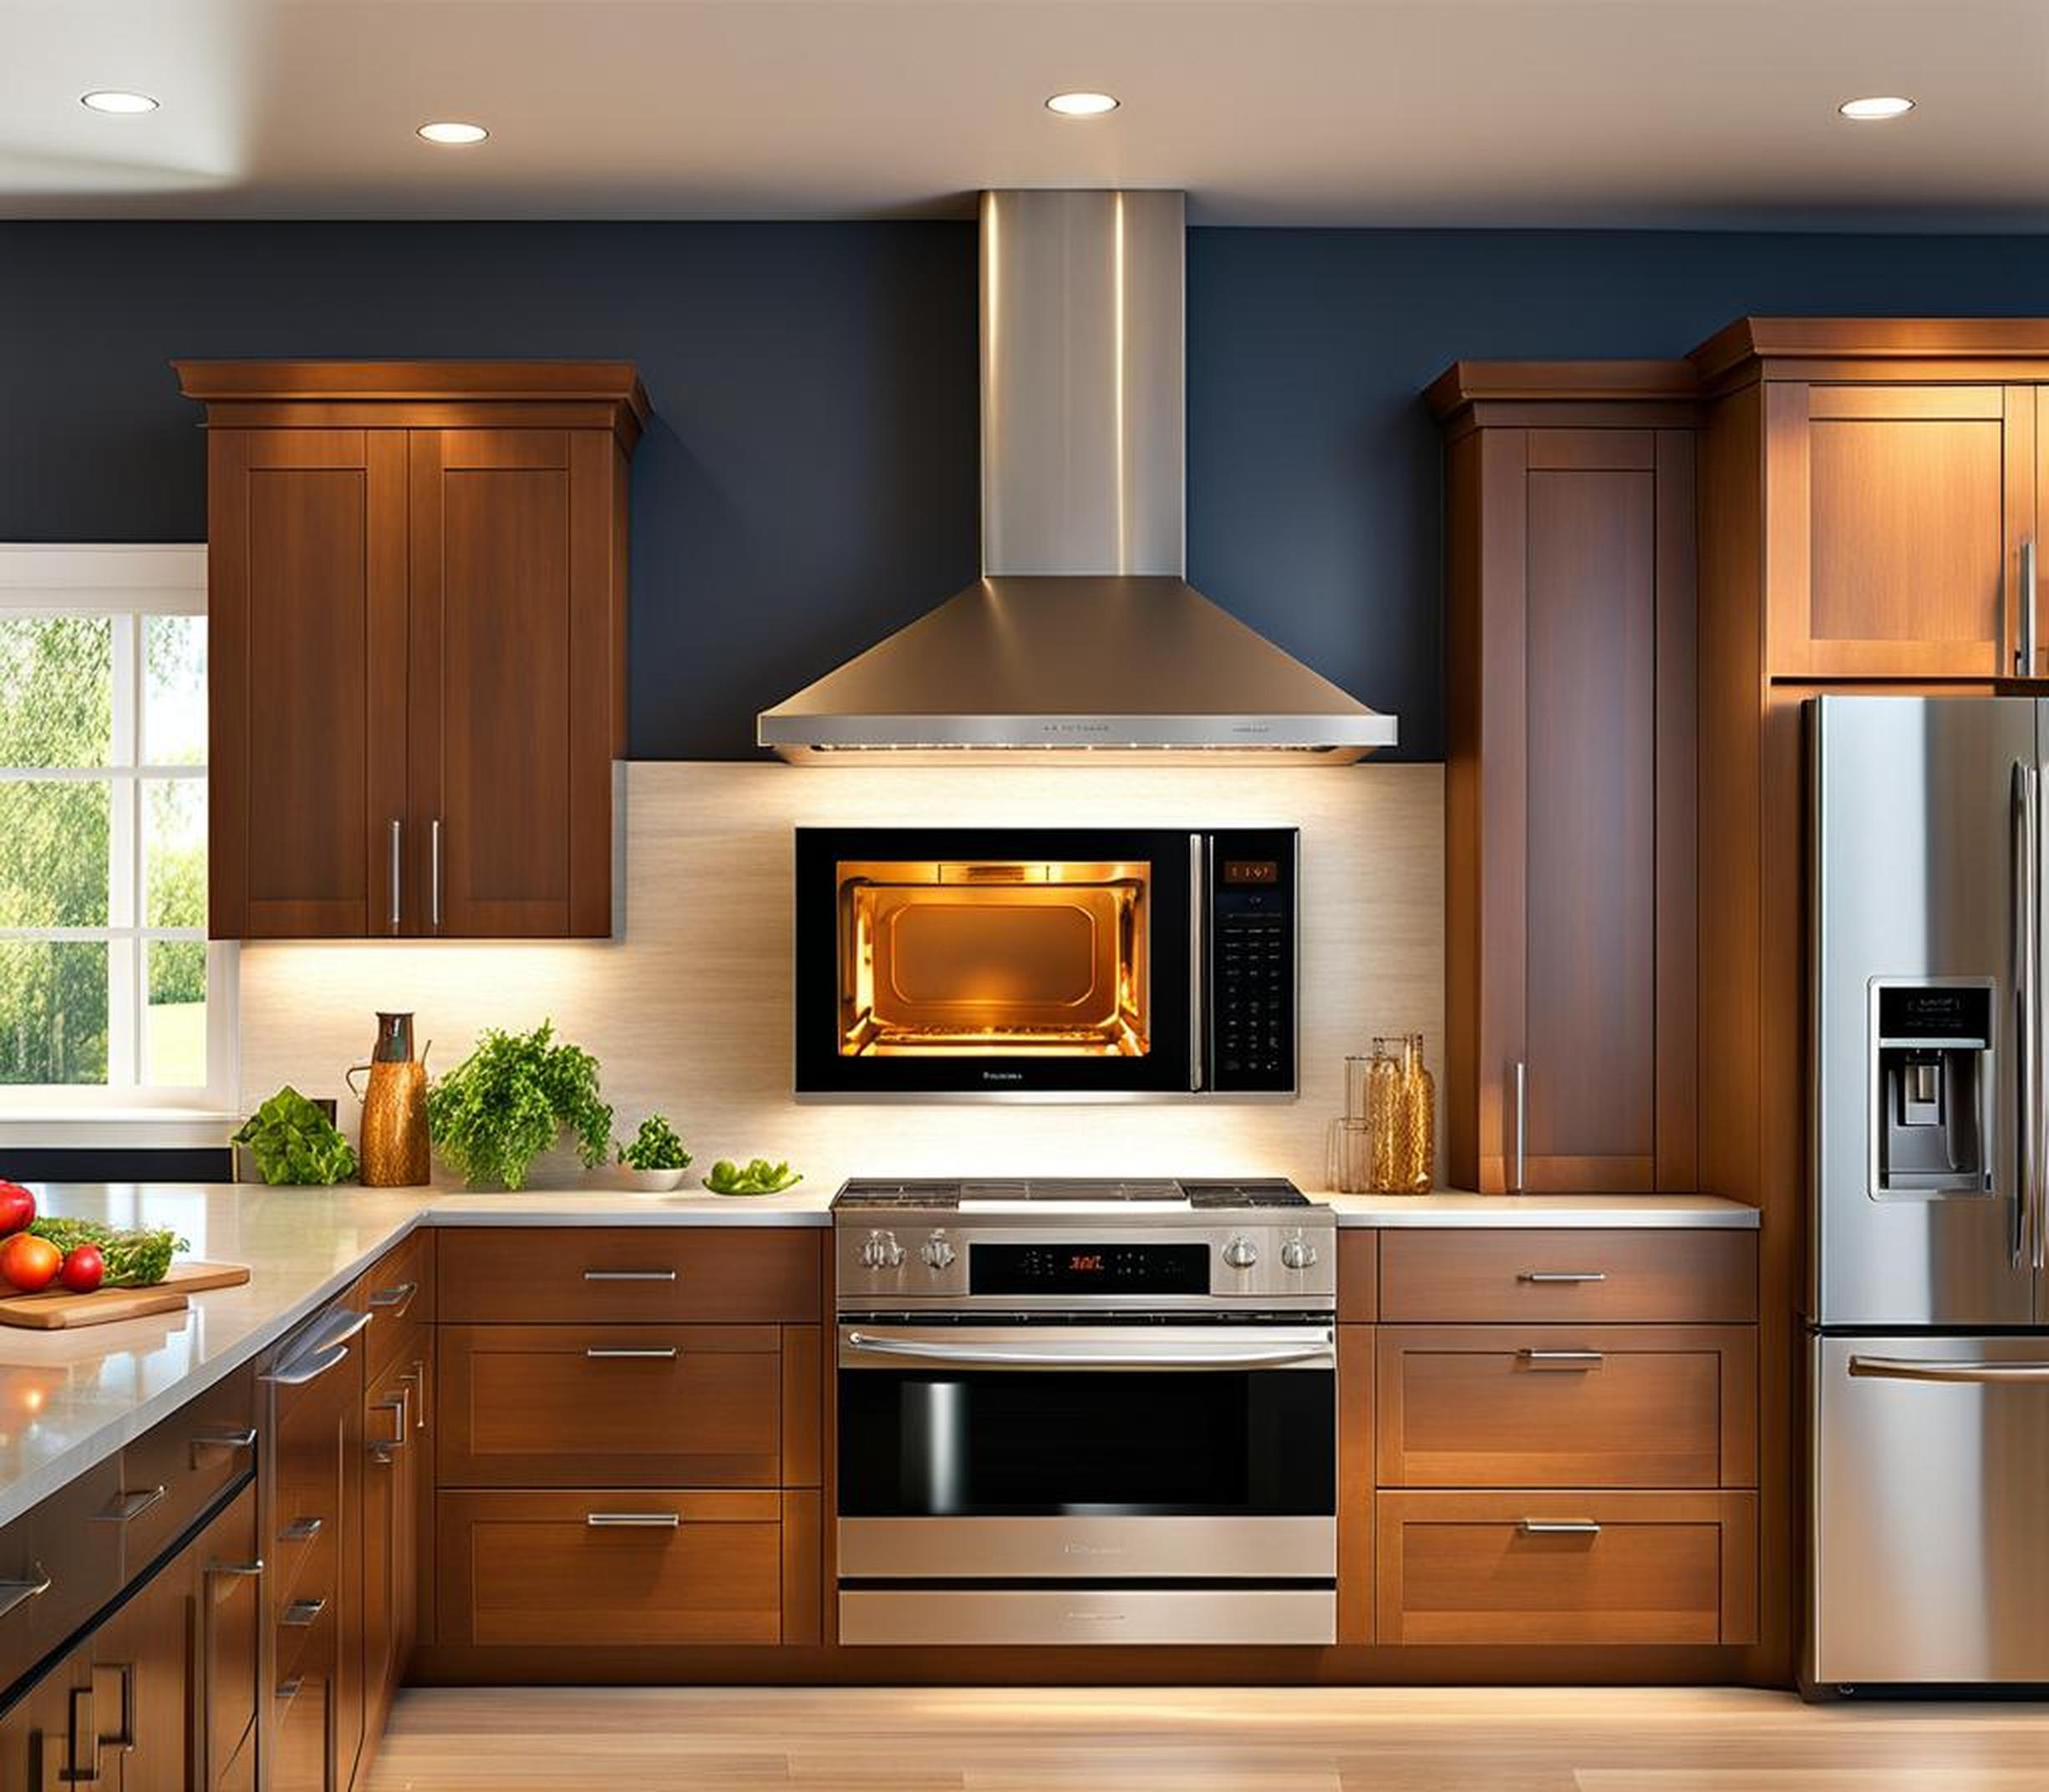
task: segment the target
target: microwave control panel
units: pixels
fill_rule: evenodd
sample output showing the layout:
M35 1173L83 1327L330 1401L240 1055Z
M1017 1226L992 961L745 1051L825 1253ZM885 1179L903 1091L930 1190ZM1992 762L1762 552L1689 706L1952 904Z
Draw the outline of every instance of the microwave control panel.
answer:
M1207 883L1209 907L1209 1087L1220 1090L1292 1094L1296 1087L1297 930L1296 836L1293 830L1219 831L1209 838Z

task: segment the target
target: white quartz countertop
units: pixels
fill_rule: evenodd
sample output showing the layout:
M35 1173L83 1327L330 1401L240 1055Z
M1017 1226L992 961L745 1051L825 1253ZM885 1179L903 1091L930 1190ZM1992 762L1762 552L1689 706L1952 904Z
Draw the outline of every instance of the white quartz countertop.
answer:
M11 1520L283 1337L418 1225L826 1226L836 1180L822 1180L774 1197L718 1197L694 1189L656 1196L622 1191L550 1190L483 1196L445 1190L296 1189L227 1185L77 1183L35 1185L44 1211L122 1226L170 1226L188 1239L192 1256L249 1265L248 1284L194 1295L189 1312L51 1333L0 1328L0 1525ZM1755 1210L1711 1197L1619 1196L1343 1196L1312 1192L1346 1226L1756 1226Z

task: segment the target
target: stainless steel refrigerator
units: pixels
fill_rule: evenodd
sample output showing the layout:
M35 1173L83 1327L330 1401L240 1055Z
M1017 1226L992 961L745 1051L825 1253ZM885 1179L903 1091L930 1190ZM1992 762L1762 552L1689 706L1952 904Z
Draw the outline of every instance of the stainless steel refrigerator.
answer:
M1808 1684L1825 1688L2049 1683L2049 1272L2045 1272L2045 904L2049 701L1840 696L1808 703L1812 1234L1807 1315L1811 1436Z

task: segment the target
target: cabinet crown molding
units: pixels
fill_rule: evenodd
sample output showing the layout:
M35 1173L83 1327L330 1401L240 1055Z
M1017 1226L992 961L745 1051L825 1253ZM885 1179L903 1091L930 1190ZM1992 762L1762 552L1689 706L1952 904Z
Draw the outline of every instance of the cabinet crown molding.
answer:
M2043 377L2049 366L2049 317L1746 317L1736 319L1693 350L1689 357L1703 388L1726 390L1764 378L1910 381Z
M1689 426L1698 421L1699 375L1688 360L1615 360L1604 361L1457 361L1426 389L1425 400L1452 439L1482 427L1655 428Z
M629 452L653 411L633 363L620 361L508 360L176 360L172 361L182 394L207 405L209 423L252 427L436 427L460 426L470 411L485 407L516 407L521 425L609 428Z

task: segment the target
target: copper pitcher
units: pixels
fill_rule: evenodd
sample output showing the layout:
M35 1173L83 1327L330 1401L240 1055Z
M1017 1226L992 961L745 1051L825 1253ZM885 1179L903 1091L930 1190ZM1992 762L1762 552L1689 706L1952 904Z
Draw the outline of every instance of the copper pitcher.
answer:
M412 1048L412 1014L379 1013L377 1039L370 1062L349 1068L347 1084L363 1104L358 1179L366 1187L423 1186L430 1181L430 1150L426 1107L428 1079L425 1061L431 1041L415 1060ZM354 1078L367 1071L367 1087L358 1089Z

